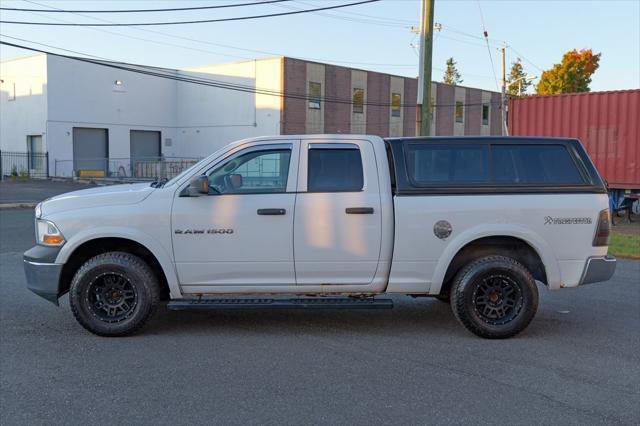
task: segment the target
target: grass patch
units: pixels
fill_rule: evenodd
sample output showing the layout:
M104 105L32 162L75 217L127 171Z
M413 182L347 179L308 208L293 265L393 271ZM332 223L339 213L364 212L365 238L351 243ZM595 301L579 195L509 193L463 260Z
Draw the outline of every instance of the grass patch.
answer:
M609 253L615 256L636 259L640 259L640 235L632 234L623 234L612 232L609 249Z

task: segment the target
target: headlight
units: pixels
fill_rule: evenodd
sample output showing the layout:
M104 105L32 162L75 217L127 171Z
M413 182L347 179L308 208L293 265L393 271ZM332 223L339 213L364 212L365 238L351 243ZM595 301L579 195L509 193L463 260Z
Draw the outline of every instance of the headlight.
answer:
M35 217L36 219L40 219L42 215L42 203L38 203L35 208Z
M46 220L38 219L36 222L36 239L38 244L50 246L59 246L63 245L65 241L63 236L57 227L54 223Z

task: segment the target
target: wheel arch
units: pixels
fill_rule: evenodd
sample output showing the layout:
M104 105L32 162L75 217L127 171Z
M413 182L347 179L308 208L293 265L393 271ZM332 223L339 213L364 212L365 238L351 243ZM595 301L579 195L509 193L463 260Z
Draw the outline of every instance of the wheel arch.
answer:
M168 261L168 265L173 265L167 255L157 250L151 250L148 245L130 236L116 235L96 235L95 238L88 238L69 246L67 242L58 256L57 263L63 264L60 280L60 295L68 291L74 275L80 266L89 259L100 254L112 251L120 251L133 254L143 259L151 268L155 274L161 286L161 298L166 299L180 298L180 294L175 271L166 267Z
M486 255L499 254L514 258L530 270L536 280L543 282L550 289L560 288L560 274L559 267L552 250L543 240L527 231L519 229L500 230L496 229L478 233L472 232L460 236L455 240L451 242L439 260L436 266L433 283L430 290L430 294L445 294L448 290L454 276L462 266L472 260Z

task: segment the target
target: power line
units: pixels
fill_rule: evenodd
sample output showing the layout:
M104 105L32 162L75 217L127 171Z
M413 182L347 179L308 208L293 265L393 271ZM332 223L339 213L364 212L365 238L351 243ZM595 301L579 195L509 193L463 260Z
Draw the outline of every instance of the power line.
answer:
M542 72L544 72L544 70L528 59L523 55L516 50L513 46L509 45L507 47L509 48L520 57L523 59L539 71Z
M483 31L484 38L486 42L486 45L489 56L492 72L497 90L499 90L499 87L494 64L492 56L488 37L488 33L486 30L483 14L480 2L480 0L477 0L478 7L480 12L481 23Z
M18 8L0 7L0 10L30 12L63 13L132 13L155 12L184 11L215 9L229 8L249 6L258 6L268 4L281 3L293 0L266 0L256 2L240 3L209 6L188 7L180 8L145 9L95 10L64 10L60 9L54 10L40 9Z
M231 54L202 49L200 48L187 46L140 37L116 32L101 28L83 27L82 28L131 39L143 41L166 46L181 48L193 51L202 52L216 55L242 59L253 59L248 57L235 54ZM60 18L48 17L50 19L61 22L71 22ZM134 29L161 34L163 33L146 29L138 28L132 28ZM33 12L26 12L41 17L43 15ZM24 1L40 5L41 4L28 0L22 0ZM90 17L93 19L104 21L106 21L99 18ZM85 16L80 14L76 14L80 16Z
M413 24L416 22L413 20L408 20L404 19L376 16L365 14L349 11L345 11L343 10L338 13L359 16L378 20L387 21L394 21L398 23L408 24L407 25ZM306 2L298 0L294 0L295 3L301 4L309 6L314 6L313 4Z
M317 12L312 12L316 15L334 19L337 19L345 21L379 26L383 27L402 28L410 28L409 24L405 24L394 22L384 21L376 18L376 20L341 15L329 13ZM306 10L287 5L275 5L279 7L290 10ZM299 3L303 2L296 2ZM305 4L309 5L308 3Z
M132 29L176 39L207 45L273 56L297 56L255 49L246 48L196 39L184 36L175 35L160 31L147 28L129 27ZM223 53L176 44L129 35L100 28L88 27L82 27L90 30L102 32L128 38L164 45L219 55L250 60L255 59L249 57ZM351 65L396 67L400 68L407 67L416 67L416 64L401 64L379 63L343 61L331 59L300 57L300 59L318 62L330 62ZM107 23L113 23L113 21L81 14L74 12L72 14ZM23 1L41 6L58 10L62 10L49 5L40 3L30 0L23 0ZM62 22L70 22L57 18L48 18ZM38 14L31 12L35 15L39 15Z
M160 72L159 70L168 70L155 67L133 64L95 60L87 58L77 57L56 53L23 45L21 45L0 40L0 44L73 60L135 73L182 82L234 91L302 100L317 100L321 102L347 104L354 105L353 100L349 98L327 97L316 97L305 94L286 92L281 92L276 90L260 88L238 84L195 77L182 76ZM368 101L361 104L373 107L390 107L394 105L390 102L374 102ZM468 106L492 104L497 104L494 102L481 102L479 103L466 103L462 105ZM457 104L435 104L434 107L455 107ZM401 104L400 107L407 108L415 108L416 104ZM175 72L179 70L170 70Z
M267 14L226 18L199 20L181 21L134 23L62 23L40 22L18 21L12 21L0 20L0 23L7 24L29 25L50 26L74 26L83 27L85 26L96 27L136 26L153 26L176 25L224 22L259 19L284 16L336 9L377 2L381 0L361 0L361 1L312 9L297 10Z

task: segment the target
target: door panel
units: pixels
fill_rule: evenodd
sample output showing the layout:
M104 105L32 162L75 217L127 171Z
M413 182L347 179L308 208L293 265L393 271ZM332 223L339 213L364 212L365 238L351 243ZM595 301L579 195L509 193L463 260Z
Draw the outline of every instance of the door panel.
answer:
M175 200L173 212L173 236L175 260L180 283L184 285L244 285L295 284L292 243L293 239L293 212L296 194L279 194L217 195L197 197L180 197ZM285 215L258 215L258 209L277 208L286 210Z
M293 250L293 220L296 197L295 186L297 171L297 162L290 159L297 158L298 148L296 144L287 144L250 146L231 155L212 167L208 173L211 188L210 194L197 197L179 197L175 199L172 215L172 231L174 255L180 284L184 286L230 286L295 285Z
M296 201L294 232L294 247L297 285L366 285L372 282L378 266L381 243L381 205L373 145L366 141L353 141L353 144L322 144L304 143L302 147L299 192Z

